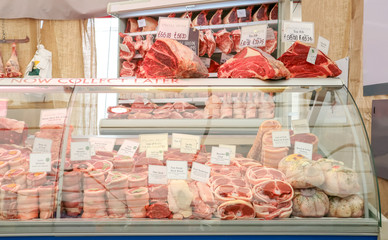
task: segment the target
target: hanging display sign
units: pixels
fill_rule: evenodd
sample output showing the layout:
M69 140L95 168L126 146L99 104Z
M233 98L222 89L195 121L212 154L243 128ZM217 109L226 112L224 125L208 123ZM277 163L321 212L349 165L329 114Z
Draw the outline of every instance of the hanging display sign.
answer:
M189 33L190 23L191 25L190 19L186 18L177 18L159 17L157 32L156 38L168 38L178 40L188 40L189 38Z
M282 31L282 41L285 42L291 42L300 41L306 43L313 43L315 42L314 37L314 23L312 22L301 22L285 21L283 22Z
M67 114L67 109L65 108L61 108L57 109L49 109L41 110L40 117L40 126L47 125L62 125L66 122L65 121Z
M265 46L266 41L268 24L257 24L259 25L245 26L241 27L241 33L240 46L241 48L249 46L250 47L260 47Z

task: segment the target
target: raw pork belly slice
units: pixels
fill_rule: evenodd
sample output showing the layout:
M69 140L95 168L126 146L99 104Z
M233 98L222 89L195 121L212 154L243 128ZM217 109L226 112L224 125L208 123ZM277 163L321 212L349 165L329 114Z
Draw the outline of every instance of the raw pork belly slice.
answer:
M156 202L151 202L149 206L146 207L146 215L148 218L159 219L166 218L170 218L172 214L170 210L169 209L168 203L164 201L154 201Z
M123 38L122 44L124 44L128 49L128 51L123 51L125 50L120 49L120 54L119 52L120 59L126 60L127 61L131 61L133 58L135 54L135 51L133 39L132 37L124 34L120 32L119 33L120 37Z
M17 202L18 218L21 220L28 220L36 218L38 218L39 214L39 207L38 192L37 188L32 188L34 189L28 189L20 190L18 191Z
M240 29L236 29L231 32L231 36L234 44L233 45L233 51L240 52L241 49L240 48L241 31Z
M291 73L291 77L296 78L320 78L335 77L341 74L342 72L338 67L335 62L328 58L325 54L320 51L318 53L315 64L311 64L306 61L310 46L307 45L298 41L297 41L277 60L281 61Z
M28 134L28 129L26 123L22 121L18 121L14 119L4 118L0 118L0 143L9 144L14 144L23 146Z
M45 219L52 218L56 209L56 201L57 187L56 187L54 182L47 182L38 188L39 202L39 218L41 219Z
M134 18L129 18L127 21L127 25L125 31L125 33L129 33L138 32L139 30L138 24L136 19Z
M0 78L2 78L6 77L6 75L3 62L2 61L2 57L0 52Z
M160 77L173 78L208 77L208 70L200 59L191 49L172 39L157 39L156 41L146 55L142 64L139 72L142 77L151 77L155 78Z
M278 61L270 55L266 53L259 49L254 49L247 46L232 58L225 62L220 68L218 72L218 78L258 78L262 80L275 79L280 79L284 78L288 79L290 77L290 73L287 69L282 62Z
M191 204L193 199L193 195L189 188L188 183L184 180L171 180L168 185L168 202L170 211L173 213L173 218L176 219L180 219L187 218L191 216L192 216L192 211Z
M250 6L246 8L246 17L239 18L239 22L241 23L242 22L251 22L252 20L252 10L254 6Z
M277 20L278 18L278 4L276 3L270 12L269 17L270 20Z
M195 26L199 26L208 25L208 20L206 18L208 11L209 10L202 10L195 18L192 22L192 25Z
M232 39L231 38L231 33L224 29L219 31L215 34L216 47L217 46L223 53L227 54L231 53L232 49L233 49L234 43Z
M2 184L0 191L0 215L2 219L17 219L18 215L17 208L17 202L18 192L20 188L20 185L13 183L11 184L5 184L7 185Z
M103 218L107 217L106 206L106 201L105 196L106 190L104 189L88 189L84 190L84 199L83 197L84 206L83 211L82 218Z
M263 181L270 180L278 180L285 181L286 177L284 173L276 169L258 166L252 166L247 169L245 177L246 181L247 182L252 186L253 186Z
M212 30L209 29L205 31L204 39L205 39L207 47L207 51L206 52L209 58L212 56L215 50L216 46L216 41L213 34Z
M158 23L158 21L151 17L141 17L137 18L140 20L141 19L145 19L146 25L145 27L142 27L142 32L151 31L155 31L157 27Z
M8 78L10 78L21 77L22 75L21 71L20 73L20 68L17 56L16 49L16 43L12 43L12 53L10 59L7 61L5 71L6 69L6 74Z
M127 191L126 198L128 208L129 216L133 218L145 218L146 216L146 209L149 205L149 196L148 189L145 187L141 187L137 188L133 188Z
M123 61L120 72L120 77L128 77L135 76L136 69L137 65L135 63L127 61Z
M238 23L237 9L235 6L223 19L223 24Z
M207 48L207 44L205 40L203 31L199 31L199 56L204 56L206 54Z
M253 15L253 21L265 21L269 19L268 16L267 12L269 7L269 5L267 4L262 4L259 8Z
M218 9L214 14L210 20L209 23L209 25L215 25L222 24L222 21L221 16L223 12L223 10L222 9Z
M264 47L259 47L260 49L269 54L271 54L276 50L277 46L277 31L274 31L273 29L274 35L274 39L266 40L266 43Z
M228 201L221 204L217 209L217 213L223 221L224 220L233 220L246 219L250 219L255 217L255 211L251 203L241 200L231 200L233 201Z
M247 157L252 159L259 160L260 162L260 157L262 146L262 139L265 133L272 130L280 130L282 126L281 126L280 122L279 122L275 120L265 120L261 125L258 131L257 135L253 144L247 156Z

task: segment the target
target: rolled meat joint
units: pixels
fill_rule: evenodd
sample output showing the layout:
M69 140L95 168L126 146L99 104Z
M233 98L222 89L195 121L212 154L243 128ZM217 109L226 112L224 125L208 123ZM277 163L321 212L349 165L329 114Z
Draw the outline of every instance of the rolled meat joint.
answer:
M0 161L0 176L3 176L9 169L9 165L7 161Z
M125 156L118 155L114 157L113 163L113 167L115 171L118 171L123 173L127 173L131 172L134 167L135 163L133 158Z
M219 215L222 220L236 220L247 219L251 219L255 217L255 211L251 203L241 200L231 200L233 201L228 201L221 204L217 209L217 214Z
M27 176L25 175L27 175L26 171L22 168L15 168L6 172L6 173L3 178L2 183L3 184L7 184L16 183L22 189L26 188L27 186L26 182Z
M83 175L83 186L84 190L89 189L105 189L105 175L103 171L101 170L93 170L95 171L85 172Z
M323 171L318 162L310 160L306 158L300 154L291 154L284 158L279 162L278 169L284 173L285 173L287 180L293 188L305 188L320 187L325 181L325 176Z
M128 187L130 188L147 187L148 183L148 175L144 173L132 173L128 174ZM148 190L147 193L148 195Z
M27 158L23 156L19 156L21 157L14 158L8 161L9 164L9 168L12 170L13 169L21 168L25 170L26 171L28 171L29 166L27 160Z
M288 147L274 147L273 144L273 138L272 133L275 131L267 131L263 136L262 143L261 158L260 158L264 166L268 167L277 168L279 163L282 159L288 155L289 149Z
M99 160L101 161L96 161L93 165L94 169L96 170L100 170L105 174L103 175L107 176L108 172L112 170L113 170L113 163L107 160Z
M313 153L316 153L318 150L318 144L319 140L317 136L311 133L301 133L299 134L294 134L290 136L290 140L292 148L295 146L295 142L299 142L308 143L313 145Z
M54 182L46 182L46 183L38 187L39 203L39 218L41 219L45 219L52 218L54 215L55 210L56 212L56 200L57 188Z
M63 177L63 182L62 199L63 205L67 215L71 217L75 217L82 213L83 206L83 202L81 185L82 181L82 173L78 171L73 171L73 169L69 164L65 169Z
M138 25L137 20L134 18L129 18L127 21L127 25L125 31L125 33L131 33L140 31Z
M313 188L310 189L301 189L295 191L295 195L293 201L293 208L292 215L300 217L323 217L328 213L329 209L329 199L323 191Z
M104 189L87 189L85 190L84 191L84 196L83 200L84 204L82 218L103 218L107 217L106 206L106 198L105 200L106 190Z
M35 173L28 173L27 178L27 187L30 188L35 188L40 186L46 182L47 180L47 173L45 172L37 172Z
M149 205L149 197L148 188L146 187L139 187L137 188L133 188L128 190L126 194L126 199L128 208L129 216L133 218L145 218L146 216L146 209Z
M233 118L233 102L232 98L231 93L225 93L223 97L223 98L222 104L220 109L221 115L220 117L221 119L226 118Z
M120 172L116 171L110 171L105 181L107 192L106 194L108 199L107 210L109 217L114 218L121 218L125 217L127 210L126 197L126 193L128 189L128 177L124 174Z
M328 214L329 217L350 218L356 218L363 217L364 213L364 202L362 198L358 195L351 195L349 196L344 198L334 197L330 197L330 206Z
M17 202L18 218L21 220L28 220L36 218L38 218L39 214L39 206L38 191L37 187L32 189L27 189L19 190L18 193L17 198Z
M0 189L1 192L0 197L0 214L2 219L17 219L18 217L17 206L17 202L18 192L20 188L20 185L13 183L11 184L2 184L1 188Z

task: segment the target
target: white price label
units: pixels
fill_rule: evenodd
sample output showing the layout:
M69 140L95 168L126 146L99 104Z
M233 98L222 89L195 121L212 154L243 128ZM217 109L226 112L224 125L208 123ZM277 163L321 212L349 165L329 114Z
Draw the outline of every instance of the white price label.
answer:
M292 42L299 41L307 43L314 43L314 23L312 22L301 22L285 21L283 22L282 35L282 40L285 42Z
M124 140L124 141L120 148L118 152L118 155L128 156L129 157L133 157L137 150L139 146L139 143L137 142L132 141L128 140Z
M181 140L183 139L196 141L197 142L196 146L196 150L199 150L200 148L201 137L199 136L186 134L172 133L172 139L171 148L181 148Z
M167 169L167 178L170 179L180 179L185 180L187 179L188 169L188 165L187 161L166 161Z
M275 34L273 29L271 28L267 28L267 33L266 38L267 42L269 40L274 40L275 38Z
M238 9L237 12L237 17L240 18L245 18L246 16L246 9Z
M197 150L198 141L194 139L182 139L180 145L180 152L183 153L187 153L194 154L198 151Z
M233 58L233 55L229 54L222 53L221 56L221 58L220 63L223 64L224 63L231 58Z
M317 49L324 53L326 55L328 55L330 43L330 41L326 39L321 36L319 36L318 40Z
M247 46L254 47L260 47L265 46L267 33L267 28L268 24L260 24L256 25L250 26L245 26L241 27L241 32L240 47L242 48Z
M52 142L54 142L50 139L40 138L35 138L34 141L33 145L33 149L32 152L35 153L49 153L51 152Z
M219 147L222 148L226 148L231 150L231 159L235 158L236 152L236 145L227 145L219 144Z
M231 149L228 148L212 147L211 156L211 163L215 164L224 165L230 165L231 155Z
M114 148L116 140L117 139L106 138L90 137L89 140L90 144L96 152L97 151L103 151L112 152Z
M143 134L139 135L140 144L139 151L142 152L146 151L146 149L151 148L157 148L162 149L165 151L169 150L168 149L168 134L166 133L162 133L164 134Z
M51 170L51 153L32 153L30 154L29 165L29 172L35 173L36 172L50 172Z
M40 126L47 125L64 125L67 114L67 110L66 108L63 108L59 109L53 109L41 110L40 117Z
M139 19L138 21L137 19L138 26L139 28L144 27L146 26L146 22L145 19Z
M313 149L313 145L311 144L300 142L295 142L294 151L295 154L300 154L304 156L308 159L312 159Z
M70 157L71 161L77 161L86 160L90 160L91 158L91 150L90 143L88 142L72 142L71 144L71 148Z
M292 120L292 125L294 133L295 134L306 133L310 133L309 124L307 119L300 119L298 120Z
M273 147L289 147L291 146L290 137L289 131L272 131L272 135Z
M191 22L190 19L186 18L173 18L159 17L157 32L156 38L168 38L178 40L188 40L189 38L189 30Z
M202 57L200 58L201 60L204 64L206 68L209 68L210 67L210 63L211 59L210 58L206 58Z
M130 51L127 45L123 44L119 44L119 46L120 50L126 52L130 52Z
M191 170L191 179L202 182L207 183L209 179L211 170L211 167L206 165L195 162L193 162Z
M163 160L164 156L164 150L159 148L147 148L146 151L146 157L149 158L154 158L159 160Z
M316 59L318 54L318 50L316 48L310 47L307 57L306 61L310 63L315 65Z
M167 174L167 168L166 166L154 165L149 165L148 168L148 183L151 184L166 184L168 183Z

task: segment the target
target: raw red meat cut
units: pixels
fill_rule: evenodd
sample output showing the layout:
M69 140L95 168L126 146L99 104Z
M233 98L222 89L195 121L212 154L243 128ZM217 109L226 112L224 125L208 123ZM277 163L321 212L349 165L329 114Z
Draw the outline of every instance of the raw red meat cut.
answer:
M127 211L126 200L126 193L128 189L128 177L122 173L115 171L110 171L105 181L107 191L106 194L108 200L107 203L107 210L109 217L118 218L124 218Z
M218 70L220 66L221 65L212 59L210 61L210 65L208 69L209 73L216 73Z
M151 49L153 42L153 36L151 34L147 34L146 37L146 39L142 41L142 50L141 54L143 58L147 52Z
M203 31L199 31L199 56L204 56L206 54L207 48L207 44L205 40Z
M214 205L214 201L213 195L209 188L207 184L202 183L198 182L197 183L197 185L194 181L189 184L190 190L193 194L192 209L192 217L196 219L211 219L212 215L215 210L216 209L212 206ZM213 199L213 202L206 202L205 198L206 199ZM199 191L204 192L206 193L200 195ZM208 195L210 196L205 196L203 200L202 196L210 194ZM201 189L202 190L199 190L199 185ZM204 188L208 188L205 191Z
M274 33L274 39L267 39L266 41L266 45L263 47L259 47L260 49L269 54L271 54L276 50L277 46L277 31L275 31L271 29Z
M218 187L223 186L228 186L226 185L237 187L249 187L246 182L242 179L237 177L231 177L219 175L220 176L214 176L209 179L211 191L212 190L214 193Z
M210 20L209 23L209 25L215 25L222 24L222 21L221 16L223 12L223 10L222 9L218 9L214 14Z
M12 43L12 53L10 59L7 61L6 65L6 69L5 67L7 77L10 78L21 77L22 75L22 73L20 71L20 67L17 56L16 49L16 43Z
M167 200L168 192L168 190L167 185L163 185L163 184L158 185L154 184L156 185L149 185L148 188L151 201L152 200Z
M234 44L233 40L231 38L231 33L224 29L219 31L215 34L216 47L217 46L223 53L228 54L232 51Z
M269 19L268 16L267 12L268 12L269 5L267 4L262 4L259 8L253 15L253 21L265 21Z
M263 167L259 165L254 165L247 168L245 178L246 182L253 186L263 181L268 180L280 180L285 181L286 177L284 173L276 169L272 168Z
M228 201L221 204L217 209L217 213L223 221L224 220L235 220L246 219L250 219L255 217L255 211L251 203L241 200L231 200L233 201Z
M270 12L269 17L270 20L277 20L278 18L278 4L276 3Z
M233 45L233 51L240 52L241 48L240 50L240 45L241 33L240 29L236 29L231 32L231 36L234 44Z
M143 173L129 173L128 176L128 187L130 188L147 187L148 185L148 175ZM148 195L148 191L147 189L147 193Z
M290 139L292 148L295 144L295 142L299 142L308 143L313 145L313 152L317 152L318 150L318 144L319 140L317 136L315 134L309 133L302 133L298 134L295 134L291 135Z
M277 60L281 61L291 73L291 77L296 78L318 78L335 77L341 74L342 72L338 67L335 62L328 58L325 54L320 51L318 53L315 64L308 63L306 60L310 49L310 46L307 45L298 41L297 41Z
M233 185L219 185L214 191L214 197L218 204L220 204L224 202L235 200L242 200L247 202L251 202L253 196L250 188L248 187L241 187Z
M186 12L179 18L189 18L191 21L192 16L192 12Z
M123 47L120 48L120 52L119 55L120 59L126 60L127 61L131 61L135 55L135 49L133 39L131 36L125 35L123 33L119 32L120 37L123 38L122 45L123 43Z
M6 75L3 62L2 59L1 52L0 54L0 78L2 78L6 77Z
M137 19L142 20L140 19L145 19L146 25L146 26L141 28L142 30L142 32L153 31L155 31L157 27L158 23L158 21L151 17L140 17Z
M223 19L223 24L238 23L237 9L235 6Z
M166 17L172 18L176 17L176 13L171 13Z
M207 47L207 51L206 52L209 58L212 56L215 50L216 46L216 42L212 30L209 29L205 31L204 39L205 39Z
M127 25L125 31L125 33L128 33L139 32L140 30L138 26L137 20L133 18L129 18L127 21Z
M151 202L149 206L146 207L146 216L150 218L156 219L169 218L173 215L172 214L166 201L157 201L155 202Z
M157 39L156 41L146 55L140 68L140 74L142 77L153 78L161 77L172 78L185 78L208 77L208 70L200 59L191 49L172 39Z
M284 78L288 79L290 77L290 73L286 67L284 66L282 62L278 61L270 55L266 53L259 49L255 49L247 47L223 64L220 68L218 72L218 78L257 78L262 80L275 79L280 79Z
M8 144L12 144L23 145L26 139L28 134L28 130L27 126L25 122L7 118L0 118L0 143Z
M195 18L192 22L192 25L195 26L199 26L208 25L208 20L206 18L208 11L209 10L202 10Z
M252 20L252 10L254 6L250 6L246 8L246 17L243 17L238 19L240 23L243 22L251 22Z

